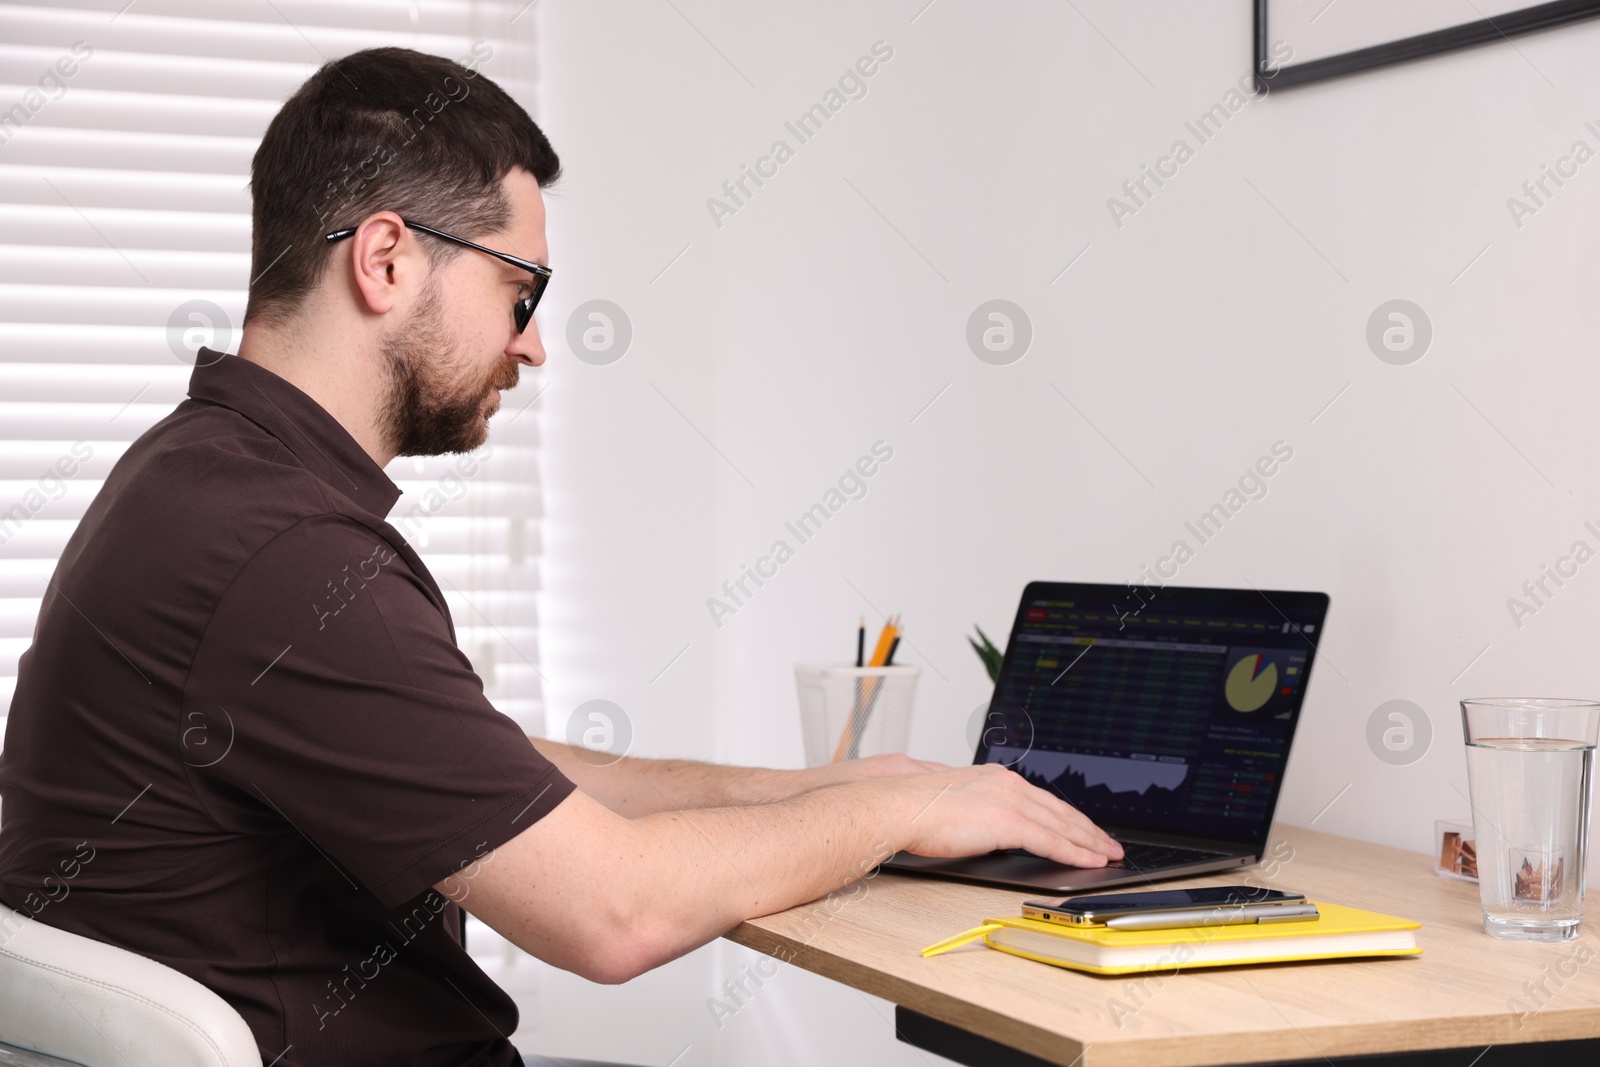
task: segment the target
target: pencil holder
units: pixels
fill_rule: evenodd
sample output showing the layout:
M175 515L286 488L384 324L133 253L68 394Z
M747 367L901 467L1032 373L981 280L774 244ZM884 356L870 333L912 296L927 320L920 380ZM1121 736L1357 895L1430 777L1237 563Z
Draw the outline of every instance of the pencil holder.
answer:
M880 753L903 752L908 744L914 695L921 668L915 665L861 668L817 663L797 663L795 669L807 767Z

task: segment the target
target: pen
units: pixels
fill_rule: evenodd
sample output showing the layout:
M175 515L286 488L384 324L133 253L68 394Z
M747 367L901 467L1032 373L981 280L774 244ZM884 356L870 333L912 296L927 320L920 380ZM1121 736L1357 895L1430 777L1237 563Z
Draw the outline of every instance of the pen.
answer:
M1107 929L1132 930L1170 929L1249 924L1270 924L1280 922L1312 921L1320 917L1315 904L1252 905L1226 908L1196 908L1140 915L1127 915L1110 918L1104 924Z

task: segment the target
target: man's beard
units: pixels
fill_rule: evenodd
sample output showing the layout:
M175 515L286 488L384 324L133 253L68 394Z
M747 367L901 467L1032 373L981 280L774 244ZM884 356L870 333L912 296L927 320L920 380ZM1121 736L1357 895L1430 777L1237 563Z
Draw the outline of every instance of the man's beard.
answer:
M385 340L383 355L389 377L388 394L382 416L384 433L399 456L422 456L471 452L483 444L488 436L487 418L498 405L492 391L514 388L521 367L509 358L497 364L487 381L463 382L451 373L451 344L443 322L437 285L431 285L397 335Z

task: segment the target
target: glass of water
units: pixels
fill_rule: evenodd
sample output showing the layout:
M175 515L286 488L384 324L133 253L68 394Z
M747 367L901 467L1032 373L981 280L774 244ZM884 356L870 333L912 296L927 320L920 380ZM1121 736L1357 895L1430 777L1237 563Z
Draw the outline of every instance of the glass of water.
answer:
M1559 942L1577 937L1581 928L1594 752L1600 736L1600 702L1553 698L1486 698L1461 701L1476 842L1479 883L1486 933L1498 939Z

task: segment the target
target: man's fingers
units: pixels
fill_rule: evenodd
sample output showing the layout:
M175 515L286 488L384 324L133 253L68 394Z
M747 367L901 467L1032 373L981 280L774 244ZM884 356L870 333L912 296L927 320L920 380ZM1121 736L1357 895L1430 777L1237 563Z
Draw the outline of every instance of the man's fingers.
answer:
M1120 858L1123 853L1121 845L1113 838L1079 810L1058 796L1043 790L1037 790L1038 796L1048 807L1071 825L1079 827L1089 835L1089 839L1073 838L1100 850L1110 858Z
M1078 810L1050 791L1036 787L1009 768L991 764L972 769L975 773L986 777L985 784L993 786L1004 803L1029 823L1100 857L1116 858L1121 856L1121 846ZM1021 845L1043 855L1030 845ZM1102 864L1102 859L1092 865Z
M1071 866L1090 868L1106 866L1107 858L1103 853L1075 842L1066 837L1036 826L1029 835L1029 839L1023 845L1028 851L1051 860Z
M1074 842L1110 858L1120 858L1122 854L1121 846L1080 811L1057 796L1045 790L1036 788L1024 782L1026 789L1025 795L1032 803L1032 810L1039 813L1038 818L1047 827L1054 829Z
M1121 846L1076 808L1052 792L1034 786L1008 768L992 764L945 771L927 782L944 786L931 799L937 799L953 787L964 795L941 806L940 817L927 824L932 839L925 843L939 855L963 855L999 848L1018 847L1067 865L1098 868L1123 855ZM940 832L947 821L955 837Z

